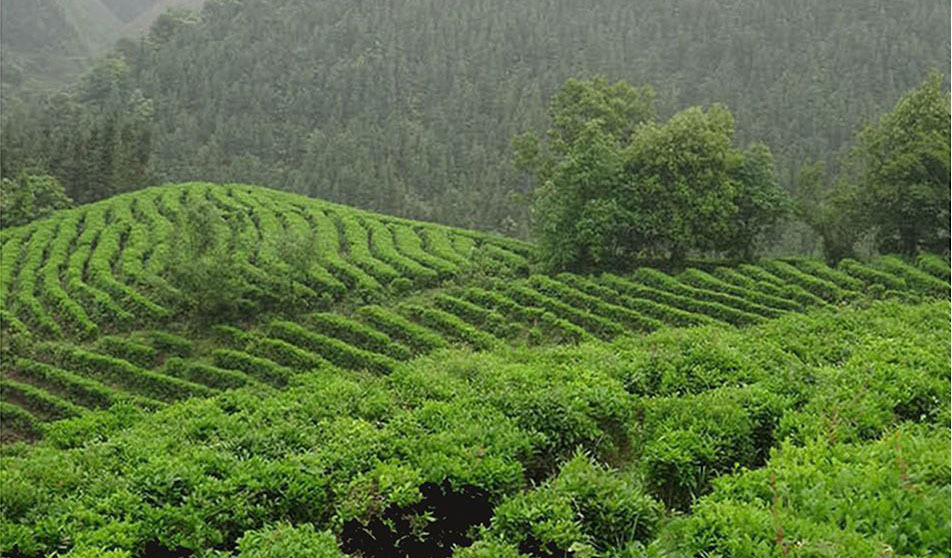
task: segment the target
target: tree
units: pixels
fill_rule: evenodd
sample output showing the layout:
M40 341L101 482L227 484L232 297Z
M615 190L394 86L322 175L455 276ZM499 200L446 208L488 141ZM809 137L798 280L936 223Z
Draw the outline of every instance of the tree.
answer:
M70 207L74 203L66 194L63 186L55 177L47 175L35 175L22 172L13 180L3 178L0 182L0 226L5 227L21 225L46 216L56 210Z
M831 184L826 166L821 162L804 165L798 174L795 186L795 199L794 210L795 216L804 222L820 237L825 258L832 264L842 259L855 256L854 247L868 228L864 223L864 219L858 212L861 208L858 198L858 189L853 181L849 179L849 167L844 168Z
M655 121L651 88L635 89L621 82L611 85L599 79L589 82L570 80L548 107L553 124L544 143L531 133L514 138L515 165L533 175L537 184L533 207L533 225L544 263L552 269L624 269L640 258L668 258L679 262L690 250L719 252L746 258L752 258L757 244L786 211L785 197L778 185L770 151L760 143L744 151L733 147L734 119L726 108L716 105L706 110L695 107L682 111L663 124Z
M942 91L942 76L935 71L916 89L903 96L892 111L861 132L854 153L862 168L858 199L860 212L875 231L880 250L912 255L921 250L947 251L949 245L950 165L950 97Z
M241 221L226 214L208 201L188 206L182 218L177 222L171 244L174 248L168 269L170 282L182 292L183 303L192 318L201 322L209 322L237 317L244 308L248 286L243 277L237 244L243 225Z

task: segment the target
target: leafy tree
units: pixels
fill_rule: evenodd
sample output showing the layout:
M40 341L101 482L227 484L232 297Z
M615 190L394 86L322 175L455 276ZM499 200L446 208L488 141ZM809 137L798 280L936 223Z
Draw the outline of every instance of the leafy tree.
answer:
M58 209L70 207L73 202L66 194L63 186L55 177L48 175L35 175L22 172L13 180L5 178L0 181L0 226L5 227L21 225L46 216Z
M862 217L857 211L860 206L858 200L858 190L853 181L847 179L842 173L831 182L826 166L821 162L816 162L804 166L798 174L794 192L795 199L794 214L810 227L820 238L825 257L831 263L854 256L856 244L864 234L866 229Z
M247 293L248 286L242 275L240 256L241 252L236 245L243 224L237 219L231 219L209 201L188 207L176 226L171 245L175 247L168 269L171 283L182 292L186 311L195 319L202 322L221 320L237 316L245 303L243 296Z
M665 257L678 261L691 250L722 252L751 259L758 239L768 232L785 211L785 197L778 185L770 151L760 143L744 151L733 147L734 119L727 109L717 104L706 111L695 106L679 113L663 124L655 121L651 88L635 89L621 82L611 85L600 79L589 82L570 80L549 107L552 123L545 144L530 132L514 139L516 166L532 173L538 185L533 206L533 222L544 262L553 269L626 268L636 259Z
M914 254L921 250L947 252L949 245L950 167L950 96L943 92L941 75L935 71L916 89L908 93L877 123L869 126L860 133L855 153L863 168L858 199L861 211L869 224L874 227L881 251Z

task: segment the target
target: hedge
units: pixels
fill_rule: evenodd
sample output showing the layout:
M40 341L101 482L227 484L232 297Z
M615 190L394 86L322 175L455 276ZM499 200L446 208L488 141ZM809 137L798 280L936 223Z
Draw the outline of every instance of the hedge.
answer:
M683 283L677 279L658 270L649 268L639 268L633 275L632 279L652 287L696 300L710 302L733 308L751 314L755 314L770 318L782 315L782 311L772 308L732 295L695 287Z
M188 360L178 357L172 357L165 361L162 371L168 375L192 382L202 384L212 388L223 390L237 388L249 385L261 388L265 385L245 373L237 370L223 368L193 360Z
M412 357L412 352L405 346L395 342L386 334L351 318L335 313L314 313L305 316L305 320L319 332L329 336L338 338L343 341L370 351L390 356L398 360L407 360Z
M16 376L46 386L59 393L74 403L84 407L93 408L102 408L107 407L123 398L123 394L110 387L99 382L50 365L23 358L16 358L14 368Z
M503 294L496 291L489 291L476 287L470 287L463 293L466 299L483 306L500 311L513 320L520 321L531 327L540 327L544 329L545 333L553 342L562 343L575 343L595 339L588 331L566 320L543 308L521 304Z
M141 395L168 402L192 396L208 396L215 392L205 386L166 376L162 374L141 368L126 361L67 345L50 343L43 348L52 353L61 365L83 376L101 380L107 383L117 385Z
M611 320L571 306L559 300L541 293L522 284L511 284L504 288L503 292L517 302L528 305L541 307L585 329L594 335L602 339L608 339L622 334L626 331L622 326Z
M803 311L803 306L795 301L757 291L755 282L751 281L751 285L737 285L698 269L690 268L678 274L678 279L696 287L714 291L720 291L741 298L745 298L761 305L783 311Z
M255 379L279 387L285 386L294 373L289 369L271 360L251 355L243 351L228 349L216 349L211 354L214 365L221 368L241 371Z
M419 306L419 305L408 304L403 306L404 311L427 327L468 344L477 349L484 350L489 350L497 346L499 340L487 332L479 330L455 315L435 308Z
M307 349L320 355L332 363L339 366L352 369L365 369L382 373L391 373L397 366L397 362L389 357L355 347L341 340L314 332L294 322L282 321L272 321L268 329L270 335Z
M281 365L300 372L315 370L321 368L326 364L325 360L316 354L312 353L282 339L277 339L266 337L258 337L245 348L248 353L269 359Z
M392 232L396 249L404 255L437 272L441 278L447 278L459 273L460 269L458 265L450 260L441 258L424 250L423 242L414 229L407 225L390 224L389 227Z
M8 400L12 399L20 401L34 416L41 417L49 421L79 416L85 411L83 408L46 391L38 388L30 384L17 381L8 377L2 377L0 381L0 389L4 394L4 398Z
M581 310L591 312L623 325L632 330L644 332L649 332L660 328L663 324L659 321L627 307L611 303L577 289L565 282L561 282L542 275L534 275L529 278L529 284L546 295L565 301Z
M146 368L151 368L155 363L158 357L158 351L154 348L131 339L123 337L109 335L99 337L96 342L96 347L99 351L111 356L128 361L139 366Z
M361 307L358 311L359 315L378 329L403 342L417 353L425 353L435 349L447 347L447 343L443 338L426 328L412 322L400 315L386 308L375 305Z

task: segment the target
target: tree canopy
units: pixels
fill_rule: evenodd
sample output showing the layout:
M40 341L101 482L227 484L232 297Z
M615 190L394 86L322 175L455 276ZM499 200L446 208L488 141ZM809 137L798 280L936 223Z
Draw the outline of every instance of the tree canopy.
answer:
M656 121L653 105L654 92L649 88L636 89L622 82L611 84L606 80L579 81L573 79L557 94L549 108L552 125L544 142L530 132L514 139L516 165L534 175L537 185L533 208L534 228L545 263L553 269L626 268L640 258L669 258L680 261L689 251L717 252L745 258L752 257L758 241L785 212L785 197L779 186L769 148L757 143L744 150L734 147L734 119L727 108L717 104L707 109L692 107L677 113L665 122Z
M874 230L881 251L914 254L920 251L947 251L949 247L950 165L950 96L942 90L942 76L936 72L931 74L919 87L906 94L880 121L865 128L859 135L856 153L862 167L859 199L863 215Z
M32 175L22 171L14 180L4 178L0 180L0 226L5 227L21 225L46 216L58 209L70 207L73 202L65 193L63 185L54 177L47 175Z

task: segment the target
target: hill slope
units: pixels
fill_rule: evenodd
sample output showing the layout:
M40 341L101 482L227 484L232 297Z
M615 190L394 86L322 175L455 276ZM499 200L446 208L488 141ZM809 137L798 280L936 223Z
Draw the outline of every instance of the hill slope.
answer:
M7 440L42 436L44 423L127 400L151 410L190 396L205 396L242 386L283 387L299 374L327 365L388 374L410 359L455 344L485 351L512 344L577 343L691 325L749 326L792 313L883 297L907 300L948 296L947 263L925 255L917 267L890 256L865 264L847 260L836 270L811 260L770 261L733 268L686 269L675 275L645 267L626 277L530 274L531 246L515 240L431 224L398 219L258 187L193 183L148 189L53 214L51 218L1 232L0 325L3 329L3 409ZM183 283L181 269L210 256L193 254L189 237L175 232L192 229L191 219L199 221L202 243L213 247L210 265L227 267L236 275L200 275L197 283ZM222 290L233 290L232 306L206 306Z
M830 309L791 315L744 330L714 326L658 332L645 337L546 349L447 350L404 364L387 377L324 366L296 376L290 387L280 392L254 384L212 397L179 403L150 416L126 405L51 425L49 439L31 448L13 447L0 460L4 501L0 529L0 553L31 558L72 550L66 557L192 556L253 558L262 556L518 558L560 556L734 556L776 558L797 552L825 558L941 556L949 548L948 302L911 306L888 300L864 308Z

